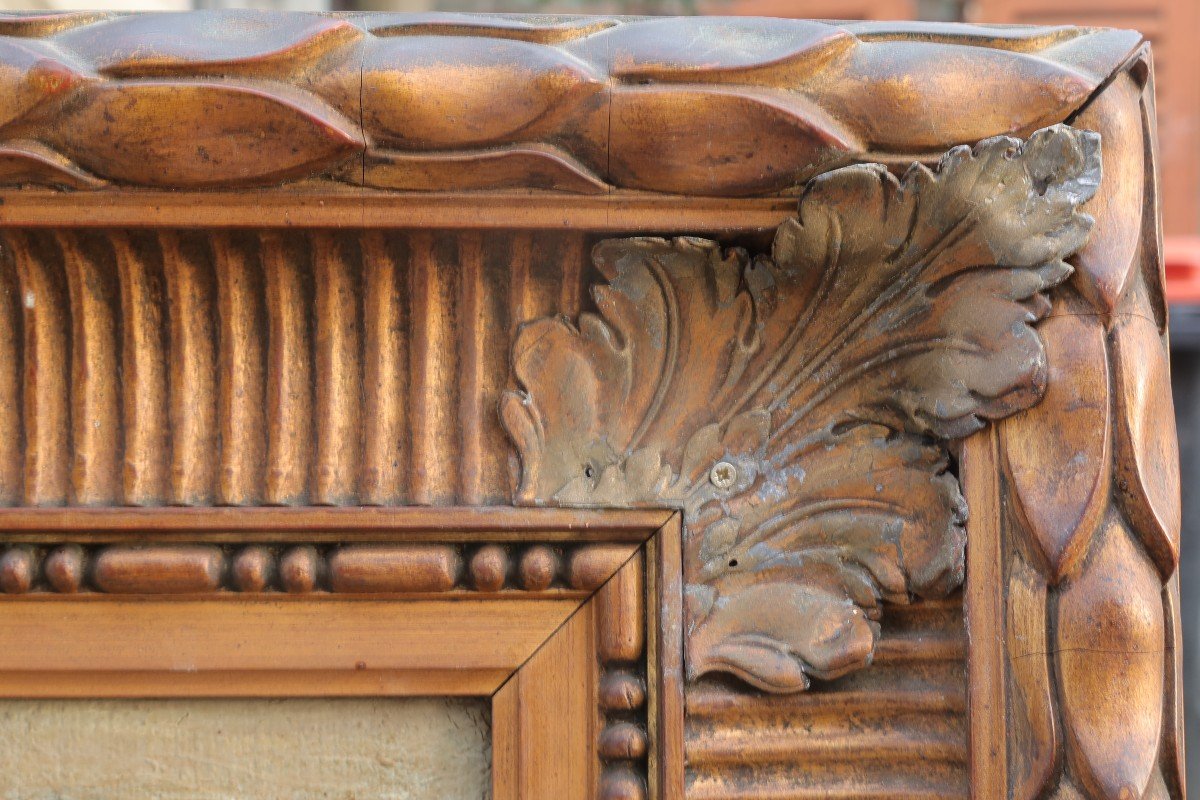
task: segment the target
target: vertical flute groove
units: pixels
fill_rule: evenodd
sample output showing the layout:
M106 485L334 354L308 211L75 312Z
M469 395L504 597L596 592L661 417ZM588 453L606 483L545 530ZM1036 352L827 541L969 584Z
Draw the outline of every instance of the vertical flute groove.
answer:
M13 255L7 241L0 243L0 505L16 505L22 500L24 437L22 415L23 328L20 284Z
M411 303L410 308L410 367L411 371L409 404L411 433L409 477L410 502L417 505L429 505L432 501L430 466L436 455L436 444L431 414L436 401L431 397L434 354L430 318L434 287L433 241L430 233L419 232L411 235L408 270Z
M215 473L216 431L216 390L214 332L210 283L199 253L185 249L179 233L171 230L159 233L167 288L170 335L170 414L172 441L171 466L171 503L179 505L203 505L212 502Z
M582 304L586 237L574 234L386 232L183 232L46 233L12 230L0 264L0 336L0 504L256 505L261 504L480 505L507 502L511 488L511 445L495 411L501 392L511 384L508 345L519 324L564 309L575 315Z
M581 307L581 299L583 295L582 276L585 256L584 249L584 235L570 232L563 237L561 256L561 291L560 304L561 312L574 319L579 314Z
M309 312L301 265L293 261L283 233L268 232L261 235L262 255L265 275L269 325L267 387L267 410L269 426L265 499L267 503L277 505L303 503L307 497L312 426L311 353L308 334Z
M355 279L334 235L328 232L313 233L314 275L316 390L316 465L314 473L313 503L334 505L353 503L356 491L355 472L359 457L358 434L360 397L358 295Z
M24 496L25 505L61 505L67 501L69 481L69 437L70 415L68 401L68 326L65 293L61 284L52 273L53 266L35 255L34 243L26 232L9 231L7 238L13 253L19 279L24 328L24 346L23 405L25 424Z
M162 502L167 492L166 456L169 445L167 414L167 367L162 336L163 321L161 288L153 275L152 266L134 247L127 233L118 231L110 235L120 289L122 348L123 467L122 472L124 502L131 505L154 505Z
M509 345L511 278L508 259L509 254L502 238L490 233L484 239L479 289L478 334L481 377L478 401L481 431L479 477L481 504L505 503L510 499L509 456L511 446L507 433L503 428L498 410L502 393L509 386L510 374L508 355Z
M467 505L477 505L483 501L482 473L484 424L483 416L484 360L487 344L485 338L488 332L483 313L483 288L484 256L482 236L478 233L465 233L459 237L459 261L461 273L461 289L459 323L459 333L461 366L459 418L461 435L461 456L459 463L460 502Z
M410 274L412 303L411 326L411 393L410 398L412 439L410 469L413 504L424 505L453 502L457 482L453 466L458 456L458 422L456 418L457 356L453 344L456 340L454 311L456 303L452 268L447 264L439 264L432 235L423 231L411 235Z
M117 351L117 324L112 303L105 290L100 266L91 258L78 234L66 230L57 236L62 253L68 291L72 327L71 366L72 437L71 502L78 505L112 505L118 497L119 479L120 424Z
M258 262L226 232L218 232L213 237L214 264L216 273L220 360L220 383L218 417L220 422L221 444L217 502L226 505L251 505L261 501L266 442L264 414L264 357L261 273Z
M389 505L404 502L408 455L403 448L403 433L406 423L406 406L404 390L408 359L404 339L405 320L403 299L398 288L396 261L388 248L384 233L377 231L367 231L362 235L363 293L364 298L363 345L363 442L360 502L370 505Z
M530 320L532 307L531 294L532 235L528 232L517 232L513 237L510 261L511 280L510 297L512 322L510 336L515 335L516 329L522 324Z

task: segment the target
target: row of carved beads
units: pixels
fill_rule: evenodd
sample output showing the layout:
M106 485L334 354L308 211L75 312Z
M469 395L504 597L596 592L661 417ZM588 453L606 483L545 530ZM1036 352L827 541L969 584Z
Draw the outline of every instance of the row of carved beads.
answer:
M646 640L643 563L639 554L619 570L597 595L598 651L601 660L600 709L603 723L600 731L597 750L602 762L598 797L602 800L644 800L648 796L646 760L649 749L646 708L647 700L645 673Z
M645 682L638 676L629 671L618 670L605 675L601 687L601 704L606 720L599 739L599 754L604 762L600 785L600 800L644 800L647 796L645 765L649 745L645 722Z
M369 544L334 546L316 544L227 546L204 544L164 545L15 545L0 554L0 591L9 594L36 592L69 593L92 591L115 594L169 594L214 592L218 591L310 593L438 593L460 591L498 592L506 589L527 592L594 591L627 555L627 548L599 545L559 548L548 545L512 546L491 543L473 546L433 544Z

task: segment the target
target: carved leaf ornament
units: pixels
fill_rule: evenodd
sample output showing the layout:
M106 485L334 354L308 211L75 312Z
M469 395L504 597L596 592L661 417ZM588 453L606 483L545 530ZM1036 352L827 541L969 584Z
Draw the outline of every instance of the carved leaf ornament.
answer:
M963 582L966 507L946 443L1038 402L1047 381L1045 354L1033 325L1050 311L1045 294L1072 273L1063 259L1084 245L1093 221L1078 208L1095 193L1100 177L1099 136L1060 125L1039 131L1024 142L1003 136L948 151L934 170L915 164L899 181L880 165L847 166L812 179L799 202L798 215L778 227L770 255L755 255L699 238L607 240L597 245L592 258L607 281L591 290L598 313L541 319L524 325L514 344L513 369L521 390L505 393L500 414L521 456L517 503L572 506L673 506L684 510L688 675L728 672L763 690L785 692L807 689L811 677L831 680L871 663L883 604L948 594Z

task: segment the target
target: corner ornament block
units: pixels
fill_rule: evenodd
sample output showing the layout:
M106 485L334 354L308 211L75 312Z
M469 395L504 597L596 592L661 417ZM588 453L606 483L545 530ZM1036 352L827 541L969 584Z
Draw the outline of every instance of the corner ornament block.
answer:
M684 556L688 677L725 671L769 692L803 691L812 678L835 679L871 663L884 603L945 595L963 582L966 504L950 463L949 442L1037 403L1046 388L1047 366L1042 343L1033 327L1051 309L1045 293L1071 275L1065 259L1085 244L1093 219L1080 211L1100 181L1100 137L1061 125L1038 131L1025 142L1003 136L949 150L934 171L916 164L899 180L877 164L848 166L813 178L801 197L797 217L778 226L770 254L753 255L703 239L613 239L597 244L592 258L608 282L592 287L598 313L540 319L521 328L511 361L520 390L505 394L500 413L521 457L518 504L575 506L669 506L685 510Z

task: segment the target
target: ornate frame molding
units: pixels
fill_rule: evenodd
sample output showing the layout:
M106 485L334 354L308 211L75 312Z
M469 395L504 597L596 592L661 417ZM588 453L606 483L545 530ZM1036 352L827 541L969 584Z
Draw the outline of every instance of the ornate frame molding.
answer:
M1136 54L1074 121L1105 136L1104 168L1110 188L1091 209L1097 219L1092 238L1076 258L1079 279L1056 295L1050 316L1039 329L1046 344L1049 386L1042 403L963 443L963 472L973 513L968 529L972 547L966 618L973 634L971 714L981 721L971 732L977 759L972 783L979 797L1175 798L1185 796L1178 561L1181 515L1177 444L1170 384L1158 200L1152 65L1148 47Z
M811 676L830 681L871 664L883 603L946 595L962 585L967 506L950 465L950 442L1037 403L1047 387L1047 361L1032 325L1051 311L1046 295L1072 273L1064 259L1083 247L1094 220L1079 210L1100 186L1100 137L1062 126L1038 131L1026 142L1001 137L948 152L934 171L915 164L899 182L880 164L836 169L807 183L796 217L777 228L770 254L753 255L703 239L607 239L596 246L592 258L608 282L591 289L599 314L549 318L524 325L514 342L513 369L522 390L505 394L500 413L522 459L517 502L602 507L673 504L684 512L689 679L727 671L768 692L807 690Z
M682 797L678 556L679 516L669 512L568 515L404 510L333 513L321 534L288 529L288 523L312 524L304 510L290 513L238 511L238 532L223 530L229 514L80 515L70 519L34 511L6 521L15 540L0 556L0 588L6 595L0 638L12 644L0 658L0 697L69 697L483 695L492 702L494 796L500 800L623 798ZM554 526L585 528L586 544L565 538ZM155 544L165 526L183 543ZM22 523L37 532L19 534Z
M1177 589L1178 492L1167 369L1154 157L1153 73L1139 34L1109 30L747 20L547 19L466 15L324 16L210 12L169 17L80 14L0 17L0 362L0 506L0 604L8 608L116 608L120 591L189 589L160 604L370 603L381 590L392 601L578 603L589 590L565 584L531 592L515 550L545 543L586 559L677 512L689 527L674 571L646 572L647 582L687 597L687 616L657 608L663 641L689 642L689 679L648 691L650 708L680 708L674 719L648 714L652 765L643 779L630 731L610 737L614 797L642 786L663 800L819 795L1176 800L1182 796ZM609 506L607 512L499 508L510 504ZM938 342L927 359L904 348L908 333ZM1095 681L1121 688L1118 700L1099 702ZM647 637L646 658L678 652Z

